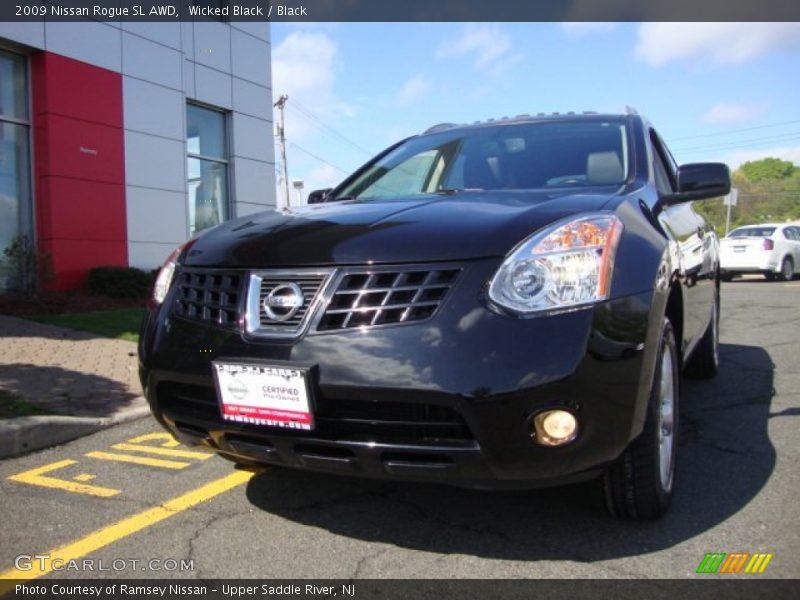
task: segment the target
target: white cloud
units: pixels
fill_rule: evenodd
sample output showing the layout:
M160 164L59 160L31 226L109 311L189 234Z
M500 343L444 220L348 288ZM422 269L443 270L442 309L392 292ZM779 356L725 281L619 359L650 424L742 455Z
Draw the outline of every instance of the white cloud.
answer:
M694 22L690 23L644 23L638 29L635 49L636 57L653 66L658 67L673 61L706 61L716 65L727 65L740 64L768 53L800 47L800 23L713 23Z
M299 30L290 34L273 50L272 61L272 70L273 92L275 99L282 94L288 94L289 98L285 113L287 138L293 141L302 141L312 131L316 131L313 121L297 112L302 112L294 107L298 104L318 118L324 121L335 120L343 116L350 117L355 115L355 109L337 98L335 91L336 74L339 67L338 58L338 47L331 37L321 32Z
M711 158L708 160L717 160L727 163L732 169L736 169L743 163L749 161L757 160L769 157L773 157L792 162L797 166L800 166L800 146L787 146L783 147L776 147L764 149L755 149L734 151L723 154L716 158Z
M470 24L465 27L461 35L457 38L444 41L436 51L436 57L440 59L447 59L468 56L472 57L475 67L482 70L494 69L502 66L509 59L514 60L518 57L510 54L512 47L512 38L496 24L484 24L476 25Z
M569 35L579 36L597 33L606 33L613 30L617 27L617 23L603 22L572 22L569 21L560 23L560 26L563 31Z
M432 88L432 84L430 80L422 74L418 74L405 82L400 88L395 97L396 104L401 105L405 105L410 104L418 100L427 94Z
M764 108L760 106L731 103L722 102L715 105L708 110L703 116L703 121L710 124L724 124L737 123L750 120L758 116L763 112Z

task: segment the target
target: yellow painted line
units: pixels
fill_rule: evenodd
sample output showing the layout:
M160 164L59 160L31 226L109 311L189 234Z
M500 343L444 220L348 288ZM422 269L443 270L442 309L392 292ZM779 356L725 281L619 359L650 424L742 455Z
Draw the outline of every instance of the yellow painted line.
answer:
M85 473L73 477L73 480L77 481L82 482L90 481L96 478L96 476L91 474Z
M121 493L121 490L63 480L53 477L45 476L45 474L76 464L75 460L66 459L11 476L7 479L14 481L48 488L59 489L74 493L83 494L100 497L110 497Z
M800 284L787 284L783 286L789 288L800 287Z
M136 444L122 443L112 445L113 449L128 451L148 453L163 456L168 456L178 458L185 458L201 460L206 460L215 455L210 453L176 449Z
M92 533L76 541L44 553L49 558L31 563L32 569L28 571L21 571L13 568L0 574L0 596L9 589L13 589L13 585L2 581L3 579L28 580L40 577L52 571L54 562L59 566L81 558L87 555L201 503L209 500L246 482L259 471L236 471L224 477L211 482L168 501L161 505L138 513Z
M88 457L102 460L115 461L141 465L179 470L191 466L191 463L130 455L96 451L85 454Z
M142 435L126 440L131 443L139 443L154 440L163 440L161 446L171 448L179 446L180 444L171 434L164 432L160 432L156 433L151 433Z
M766 554L766 555L763 562L760 567L759 572L759 573L763 573L765 570L768 564L771 560L773 556L773 554L769 553L771 554Z

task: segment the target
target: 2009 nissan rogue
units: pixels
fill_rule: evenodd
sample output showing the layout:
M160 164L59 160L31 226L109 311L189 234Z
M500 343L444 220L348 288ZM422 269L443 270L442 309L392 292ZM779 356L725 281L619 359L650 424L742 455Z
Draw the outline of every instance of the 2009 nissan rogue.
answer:
M435 481L482 488L533 487L601 478L610 512L623 518L657 518L667 510L673 492L681 373L712 377L718 366L719 271L718 240L709 225L693 209L692 201L725 195L731 186L727 166L713 163L677 165L650 123L633 111L618 115L570 114L505 119L465 126L440 125L388 148L332 190L314 194L315 204L244 217L218 226L176 249L160 270L139 344L141 380L156 419L182 442L206 446L235 462L267 464L396 480Z

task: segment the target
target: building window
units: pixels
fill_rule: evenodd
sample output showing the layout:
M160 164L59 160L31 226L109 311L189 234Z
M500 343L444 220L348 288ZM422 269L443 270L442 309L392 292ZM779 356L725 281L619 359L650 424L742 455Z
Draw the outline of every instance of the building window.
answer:
M190 235L218 224L228 219L229 213L228 183L228 157L226 123L226 113L190 104L187 107L187 161Z
M22 56L0 51L0 290L16 287L26 282L20 281L21 256L15 260L6 256L5 251L17 242L17 248L32 248L31 198L30 187L30 163L27 60Z

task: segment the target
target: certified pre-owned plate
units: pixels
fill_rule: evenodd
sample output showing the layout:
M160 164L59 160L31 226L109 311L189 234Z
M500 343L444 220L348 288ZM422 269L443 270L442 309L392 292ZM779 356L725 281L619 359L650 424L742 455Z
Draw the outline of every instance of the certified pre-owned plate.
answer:
M308 384L308 372L307 368L213 361L212 363L223 418L230 421L308 430L314 427Z

